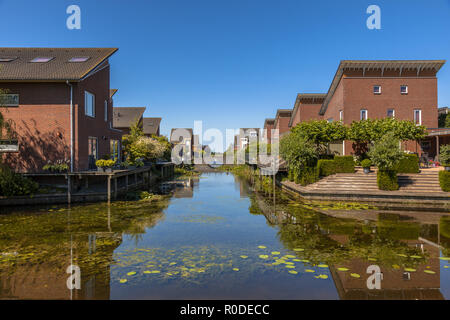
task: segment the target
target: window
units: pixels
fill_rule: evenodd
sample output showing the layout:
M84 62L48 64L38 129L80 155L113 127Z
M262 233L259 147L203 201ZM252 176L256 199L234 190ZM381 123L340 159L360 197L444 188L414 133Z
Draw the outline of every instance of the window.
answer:
M344 118L343 110L340 110L339 113L339 118L341 122L342 120L343 122Z
M376 85L374 86L373 87L373 93L376 94L381 94L381 87L380 85Z
M257 132L253 131L252 130L249 134L250 137L257 137Z
M362 109L361 111L360 109L360 120L367 120L368 118L368 113L366 109Z
M422 123L421 114L421 110L419 109L415 109L414 112L414 123L417 125L421 125Z
M108 103L105 99L104 106L104 121L107 122L108 120Z
M17 59L17 57L0 57L0 62L9 62L13 61Z
M393 109L388 109L387 112L387 117L390 118L394 118L395 116L395 110Z
M55 58L51 57L37 57L29 61L32 63L46 63L52 60L53 59Z
M95 160L99 159L98 158L98 139L95 137L89 137L88 140L88 153L89 157L94 159Z
M119 160L120 150L119 140L111 140L110 143L110 151L112 159L113 160Z
M330 119L327 119L328 124L329 123L333 122L333 118L328 118Z
M401 85L400 90L402 95L403 94L408 94L408 86L406 85Z
M86 115L91 117L95 117L95 96L92 94L86 91L85 92L85 113Z
M85 61L89 60L89 57L74 57L70 59L69 62L74 63L87 62Z

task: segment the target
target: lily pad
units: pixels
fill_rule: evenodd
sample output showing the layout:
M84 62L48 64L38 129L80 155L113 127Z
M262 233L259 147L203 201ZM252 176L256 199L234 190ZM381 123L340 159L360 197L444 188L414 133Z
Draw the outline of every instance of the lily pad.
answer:
M301 248L296 248L292 250L295 250L293 251L300 252L306 250Z
M292 265L287 265L284 267L288 268L292 268L291 269L296 267Z
M239 256L243 259L247 259L249 257L245 255L243 255Z
M323 268L328 268L328 265L324 264L319 264L318 267Z
M265 249L268 247L261 245L257 247L261 249Z
M350 276L356 278L360 278L361 276L359 274L355 273L351 273Z
M404 268L404 271L411 272L416 272L416 269L412 268Z
M287 271L291 274L298 274L298 272L294 270Z
M345 272L350 270L349 269L344 267L337 268L338 272L339 271Z
M132 276L136 274L137 273L133 271L126 274L129 276Z
M276 251L271 252L272 255L280 255L280 252Z
M316 271L311 269L306 269L305 272L312 273L314 273Z
M259 258L264 259L266 259L270 256L266 255L259 255Z
M424 270L425 273L430 274L434 274L437 273L431 270Z
M233 268L232 270L237 272L241 269L238 268Z
M416 259L420 259L423 257L416 255L412 255L409 257Z
M446 261L450 261L450 257L441 257L438 259Z
M127 281L127 279L121 279L118 281L122 284L126 283Z
M324 279L328 279L328 275L322 274L321 275L315 276L315 278Z

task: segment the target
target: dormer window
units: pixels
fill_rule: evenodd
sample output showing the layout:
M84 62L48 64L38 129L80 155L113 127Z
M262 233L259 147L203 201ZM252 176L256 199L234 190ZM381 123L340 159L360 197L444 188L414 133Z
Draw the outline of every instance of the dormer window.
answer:
M0 63L3 62L11 62L17 59L19 57L0 57Z
M29 61L32 63L46 63L52 60L53 59L55 58L51 57L37 57Z
M381 87L380 85L376 85L374 86L373 87L373 93L376 94L381 94Z
M80 63L85 62L91 58L89 57L74 57L70 59L69 62L74 63Z

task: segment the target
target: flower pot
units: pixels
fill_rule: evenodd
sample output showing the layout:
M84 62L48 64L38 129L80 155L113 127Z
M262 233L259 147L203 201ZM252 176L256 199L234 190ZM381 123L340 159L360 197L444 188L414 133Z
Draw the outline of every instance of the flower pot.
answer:
M100 167L98 167L97 170L99 172L104 172L104 168Z
M113 171L113 169L111 168L105 168L104 171L106 173L112 173Z
M370 167L366 168L363 168L365 174L369 174L370 172Z

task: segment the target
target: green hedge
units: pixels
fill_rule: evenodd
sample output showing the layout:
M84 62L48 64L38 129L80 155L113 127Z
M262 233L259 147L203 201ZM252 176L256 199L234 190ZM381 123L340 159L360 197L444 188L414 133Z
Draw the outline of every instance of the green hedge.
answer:
M385 190L389 191L398 190L399 188L397 176L397 172L393 170L388 170L390 171L384 170L379 170L377 174L377 184L379 189L381 190Z
M317 167L307 167L299 171L293 170L289 170L289 176L293 178L295 183L304 186L317 182L319 179L319 172Z
M334 160L330 160L322 159L318 161L318 171L319 175L325 177L337 173L354 173L355 170L353 156L334 156Z
M419 159L417 155L415 154L405 154L404 158L402 159L396 169L397 173L419 173Z
M445 170L439 172L439 180L441 188L444 192L450 192L450 171L445 171Z

